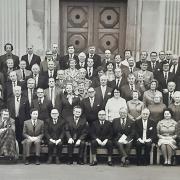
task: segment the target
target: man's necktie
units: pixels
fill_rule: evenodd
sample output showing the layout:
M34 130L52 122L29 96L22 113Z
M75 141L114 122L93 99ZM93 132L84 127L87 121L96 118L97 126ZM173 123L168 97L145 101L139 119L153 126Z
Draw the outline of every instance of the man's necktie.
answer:
M154 71L155 67L155 62L153 62L152 64L152 68Z
M36 122L37 121L33 120L33 136L35 136L35 132Z
M119 87L120 81L118 78L116 85L118 87Z
M176 65L173 65L173 71L172 71L175 75L176 71Z
M122 128L126 127L125 126L125 119L122 119Z
M92 109L93 106L93 100L94 99L90 98L90 103Z
M91 77L91 69L89 69L88 76Z
M37 86L37 80L36 79L37 75L34 75L35 85L36 88Z
M132 84L130 85L131 91L133 91L133 85Z
M51 70L50 72L50 78L54 77L53 76L53 72Z
M50 97L51 101L53 101L53 88L50 88L50 94L51 92Z
M17 85L15 84L17 83L13 82L13 88Z
M133 73L133 71L131 67L130 69L130 73Z
M26 71L22 70L22 77L24 81L25 79L25 72Z
M164 77L167 84L167 77L168 79L167 75L167 71L166 73L165 71L164 76Z

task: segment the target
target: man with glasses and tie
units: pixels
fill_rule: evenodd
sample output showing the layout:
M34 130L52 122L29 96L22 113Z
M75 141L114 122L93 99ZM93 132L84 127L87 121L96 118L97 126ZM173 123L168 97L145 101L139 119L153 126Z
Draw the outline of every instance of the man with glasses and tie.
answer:
M48 145L48 159L47 163L50 164L53 162L53 155L54 149L56 149L56 153L55 162L57 164L61 163L60 162L59 158L61 157L62 147L64 141L65 131L65 120L61 118L57 109L52 109L51 112L51 118L46 121L45 124L45 135Z
M7 106L11 115L11 117L15 120L15 124L16 132L15 130L16 136L16 138L19 144L20 153L22 153L22 147L21 143L22 139L22 134L24 122L25 120L29 119L29 104L27 98L22 96L22 91L20 86L15 86L13 91L14 95L8 99L7 104Z
M7 99L13 96L13 94L15 86L21 86L23 90L25 87L25 86L24 82L21 82L17 80L17 75L15 71L11 71L13 72L10 72L10 80L5 83L4 91L4 95L5 103L7 102Z
M173 103L174 102L173 97L174 93L176 90L176 83L171 81L167 83L169 84L167 86L168 92L163 93L163 101L166 106L169 107L169 105Z
M100 110L98 113L98 118L93 123L91 127L90 126L91 143L92 159L93 157L92 162L90 165L93 166L97 165L97 157L96 159L97 148L100 147L107 148L108 154L108 159L107 164L110 166L112 166L112 153L113 149L112 136L112 127L111 122L107 121L106 118L106 114L104 110Z
M77 55L75 55L75 49L73 45L72 44L68 45L67 54L67 55L61 57L60 60L59 65L60 63L60 69L63 69L64 70L69 68L69 64L70 60L74 59L77 65L78 63L79 65L79 60Z
M76 68L78 69L82 68L86 68L87 64L86 55L84 52L81 52L81 54L80 52L78 56L79 60L79 64L76 64Z
M89 125L90 126L91 126L93 122L97 120L98 116L98 112L99 112L101 107L97 97L96 94L96 93L93 87L90 87L88 90L88 97L82 100L81 102L81 106L83 110L83 116L85 116L87 121Z
M88 129L87 122L85 118L81 117L82 112L82 108L79 106L75 106L73 109L73 117L68 117L67 119L66 130L66 135L68 146L68 164L73 164L73 159L74 161L73 155L74 147L78 147L79 149L78 159L77 163L81 165L85 164L84 163L83 159L85 146L85 141L88 133Z
M87 61L87 68L86 66L87 73L86 78L90 80L91 80L95 77L96 73L96 72L93 66L94 64L94 60L92 58L88 58Z
M112 123L113 132L114 136L114 142L119 151L119 152L121 156L121 160L122 166L127 166L129 163L129 154L131 149L135 134L134 131L134 122L127 117L128 113L126 108L121 108L119 111L119 118L115 118Z
M58 97L57 99L57 97L63 92L62 89L58 88L55 84L55 79L53 78L49 78L48 83L49 88L45 89L44 91L45 97L47 97L52 103L52 104L54 108L57 104Z
M143 94L142 91L141 87L136 84L135 81L136 79L134 74L129 74L127 79L128 83L122 86L120 90L121 90L121 96L127 101L131 100L132 98L132 93L134 90L138 90L141 94L141 95ZM141 96L140 99L142 98Z
M149 165L150 153L152 145L152 144L156 142L157 138L156 125L155 121L154 121L150 119L149 118L150 113L149 109L146 108L142 110L141 115L142 118L136 121L135 120L135 125L136 143L136 149L137 161L137 165ZM144 149L144 154L142 154L142 149Z
M88 58L92 58L94 62L94 66L93 64L94 69L97 69L100 65L101 67L101 55L100 57L97 53L96 55L96 47L94 45L90 45L92 46L89 46L88 50L88 54L86 56L86 62Z
M38 109L35 108L30 111L31 117L32 118L24 122L23 135L25 139L23 140L22 145L23 143L23 147L25 158L25 165L29 165L30 151L32 146L34 146L35 152L35 157L36 159L35 164L38 165L40 164L39 160L40 156L40 147L42 139L44 135L44 123L43 121L38 119Z
M166 60L162 62L162 69L163 67L162 71L158 71L156 74L155 78L158 82L159 84L159 88L158 86L159 91L164 92L162 93L167 93L168 91L167 86L168 82L172 81L175 82L175 77L173 73L169 71L170 69L169 63Z
M17 78L18 81L23 81L27 80L27 78L31 76L32 72L31 71L26 69L26 61L25 60L21 60L19 64L20 69L16 70Z
M34 108L38 109L39 114L38 118L41 120L45 121L46 119L50 118L50 114L53 107L51 100L49 100L46 96L45 98L44 91L42 88L38 88L37 91L37 98L32 101L32 108Z

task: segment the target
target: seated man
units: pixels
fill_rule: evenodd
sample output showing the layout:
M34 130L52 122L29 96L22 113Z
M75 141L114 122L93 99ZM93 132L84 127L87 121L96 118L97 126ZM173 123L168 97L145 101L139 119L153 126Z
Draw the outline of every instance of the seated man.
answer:
M1 111L0 124L0 156L5 156L10 158L17 159L18 157L18 145L16 143L15 126L15 122L10 116L8 109L4 109Z
M107 148L108 152L108 159L107 164L110 166L112 166L112 153L113 149L112 140L112 129L111 122L108 121L104 118L106 118L106 114L104 110L102 110L98 112L98 120L94 121L91 127L90 128L90 132L92 140L91 143L91 147L93 159L91 166L93 166L97 165L96 153L98 146L104 147Z
M142 118L136 121L135 122L135 126L136 140L137 138L136 145L137 163L137 165L148 165L149 163L150 152L151 150L152 145L155 141L157 136L155 135L157 134L156 129L156 125L155 121L154 121L150 119L149 118L150 113L149 109L146 108L142 110L141 116ZM142 156L142 150L144 147L144 156Z
M25 138L22 143L23 143L23 147L25 154L26 159L25 161L25 165L29 165L30 149L33 144L35 146L35 150L36 160L35 164L38 165L40 164L39 160L40 154L40 147L43 135L44 135L44 123L43 121L38 119L38 110L36 109L32 109L31 112L31 119L24 122L23 135Z
M79 145L79 158L77 162L78 164L82 165L84 164L83 159L84 150L85 146L85 140L87 136L87 123L85 118L81 118L82 110L80 106L75 106L73 109L73 115L75 116L67 118L66 132L66 136L68 141L68 148L69 164L73 164L73 153L74 147L78 147Z
M57 109L52 109L51 112L51 118L46 121L45 124L45 136L48 142L48 164L52 163L53 153L54 149L56 149L56 164L58 164L60 163L59 159L61 154L63 141L65 133L64 129L65 127L65 123L64 119L63 119L59 117L59 113Z
M129 154L132 146L132 142L134 137L134 125L133 121L127 118L127 113L128 115L127 109L123 108L119 111L120 118L118 118L114 119L112 124L115 141L115 145L116 145L121 155L122 155L121 160L122 165L124 166L129 164Z

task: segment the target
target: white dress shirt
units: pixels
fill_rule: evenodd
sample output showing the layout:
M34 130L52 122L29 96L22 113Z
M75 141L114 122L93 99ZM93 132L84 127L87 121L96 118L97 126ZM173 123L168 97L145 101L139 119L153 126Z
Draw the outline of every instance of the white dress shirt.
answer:
M18 117L19 115L20 101L21 97L16 97L15 95L15 116Z
M147 120L142 120L143 126L143 135L142 139L144 142L147 138L146 136L147 128Z
M104 86L101 86L101 89L103 98L103 100L105 95L106 89L108 87Z

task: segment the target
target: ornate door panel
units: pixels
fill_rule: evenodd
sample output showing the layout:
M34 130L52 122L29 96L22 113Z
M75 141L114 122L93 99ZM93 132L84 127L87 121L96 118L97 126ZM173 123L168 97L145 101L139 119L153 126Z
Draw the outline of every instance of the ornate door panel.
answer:
M125 48L125 43L126 23L126 4L124 3L96 3L94 11L94 42L98 49L99 54L103 54L106 49L109 49L114 54L121 52L121 54L122 54Z
M104 53L105 49L110 49L113 54L121 52L121 54L124 50L125 46L126 18L126 11L127 5L125 2L115 3L102 3L76 2L78 3L70 2L61 2L60 5L61 10L60 19L60 40L61 52L66 53L67 45L71 44L75 45L76 53L87 50L87 48L90 44L94 44L97 48L97 52L100 54Z
M63 53L66 53L68 43L69 44L75 45L76 53L78 53L82 51L86 51L88 45L92 43L93 33L93 25L92 27L93 21L93 11L92 13L93 8L93 4L91 3L84 3L64 2L60 4L62 8L62 11L60 19L61 19L60 25L62 24L60 35L60 43L61 49Z

